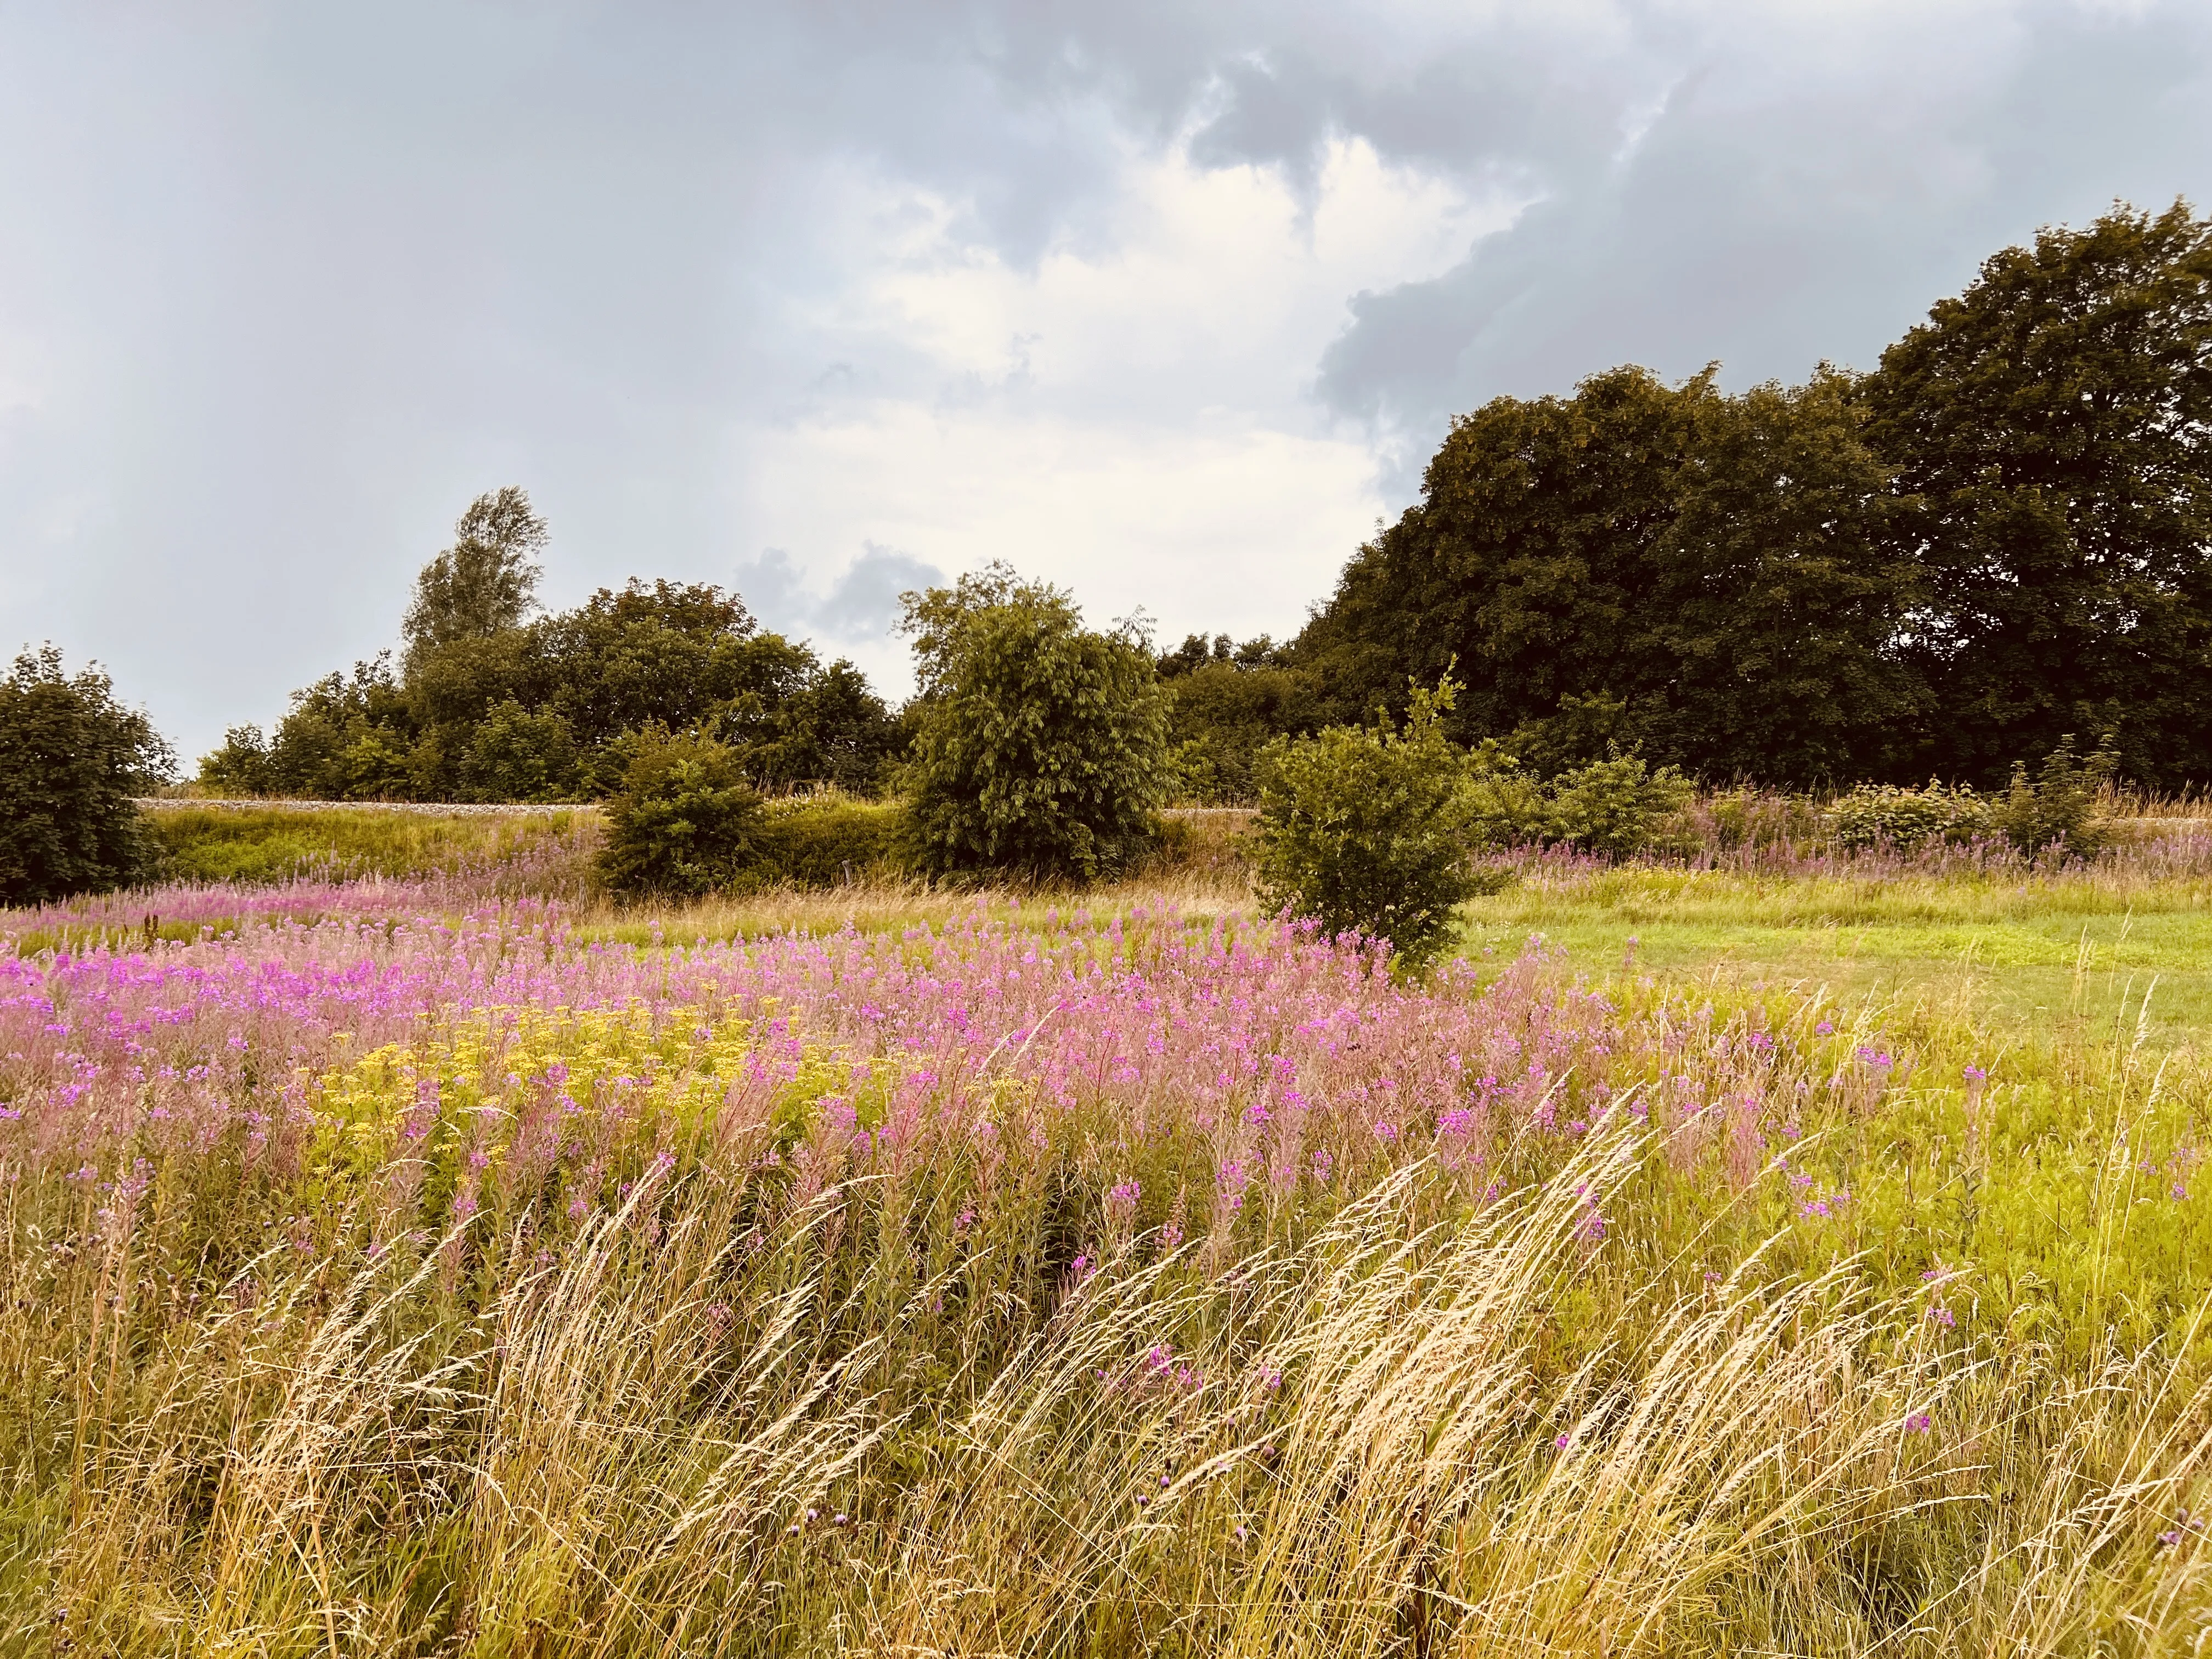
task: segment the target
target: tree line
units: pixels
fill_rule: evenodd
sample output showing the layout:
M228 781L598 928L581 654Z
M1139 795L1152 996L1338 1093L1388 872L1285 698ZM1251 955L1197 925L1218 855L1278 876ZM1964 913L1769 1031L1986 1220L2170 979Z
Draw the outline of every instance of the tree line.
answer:
M823 665L811 647L760 628L738 596L709 585L634 580L621 589L601 589L573 610L540 614L536 593L548 528L521 489L509 487L478 498L457 523L455 543L423 567L403 620L399 664L386 653L300 690L271 734L241 726L199 764L199 782L217 793L331 799L532 803L601 798L617 787L639 741L655 732L699 732L732 748L747 774L767 787L820 781L871 792L901 742L896 720L848 660Z
M1620 749L1707 776L1797 787L1945 777L1987 787L2071 734L2111 741L2128 776L2158 788L2212 780L2212 225L2180 203L2156 216L2118 207L2081 230L2055 228L1990 258L1963 295L1941 302L1863 376L1821 365L1803 385L1723 393L1711 368L1677 386L1632 366L1591 376L1568 396L1497 398L1456 421L1425 471L1421 499L1356 554L1295 641L1258 661L1208 653L1180 740L1236 757L1222 723L1291 729L1359 721L1451 672L1465 687L1444 728L1462 744L1493 738L1552 771Z
M1130 629L1087 629L1070 595L999 567L904 599L920 685L894 712L853 667L760 627L738 596L710 586L637 580L550 613L536 599L547 526L518 488L481 496L416 579L398 649L303 688L271 732L241 726L199 764L199 784L217 793L471 801L629 800L652 830L637 866L704 881L715 866L666 838L712 818L738 834L755 796L811 784L902 798L913 867L1090 876L1125 863L1161 799L1255 800L1284 776L1285 741L1414 720L1420 742L1479 756L1486 787L1538 792L1516 810L1532 825L1638 778L1688 775L1798 787L1942 778L1985 788L2081 733L2107 767L2156 788L2212 781L2212 225L2180 203L2155 216L2118 206L2083 229L2053 228L1999 254L1862 375L1822 364L1802 385L1723 392L1712 368L1675 385L1632 365L1592 376L1567 395L1497 398L1456 421L1425 470L1420 499L1353 556L1291 641L1193 637L1157 653ZM38 895L99 854L72 848L128 841L126 821L105 807L66 834L15 799L93 768L112 799L165 774L167 760L149 726L51 653L22 658L0 692L0 755L13 778L0 864L9 896Z

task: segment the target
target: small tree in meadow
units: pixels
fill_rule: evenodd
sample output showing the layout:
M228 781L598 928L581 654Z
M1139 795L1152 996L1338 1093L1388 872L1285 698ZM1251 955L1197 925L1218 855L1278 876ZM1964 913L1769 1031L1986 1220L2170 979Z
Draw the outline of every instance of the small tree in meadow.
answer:
M1562 774L1552 785L1551 823L1553 835L1581 849L1617 859L1629 857L1650 847L1665 823L1687 805L1694 793L1694 785L1671 765L1651 769L1639 755L1616 753Z
M622 788L607 802L608 834L600 870L610 888L622 893L695 896L728 884L749 860L751 832L762 802L744 780L736 757L727 746L708 738L656 730L640 733L633 742Z
M915 641L920 678L917 731L904 775L913 860L934 875L998 871L1031 879L1091 879L1124 867L1153 838L1156 810L1172 777L1166 746L1166 708L1151 653L1132 630L1087 630L1068 595L1055 587L1023 582L1000 565L953 586L905 595L905 629Z
M23 903L125 885L150 875L156 854L131 797L167 779L173 767L173 755L143 714L118 703L107 675L93 666L67 676L59 652L51 644L36 652L24 651L0 684L0 902Z
M1356 930L1387 939L1407 963L1418 964L1435 956L1453 935L1453 908L1478 888L1467 861L1468 839L1480 806L1472 790L1468 758L1444 737L1443 722L1457 688L1448 678L1433 691L1415 686L1402 729L1385 720L1371 727L1335 726L1304 739L1279 738L1261 752L1255 862L1264 904L1316 921L1331 933Z
M2098 793L2117 773L2118 757L2109 738L2086 760L2075 753L2074 736L2067 734L2048 757L2032 781L2026 763L2015 763L2008 793L1995 804L1990 815L1995 825L2021 853L2033 857L2055 851L2059 856L2090 857L2103 843L2092 822Z

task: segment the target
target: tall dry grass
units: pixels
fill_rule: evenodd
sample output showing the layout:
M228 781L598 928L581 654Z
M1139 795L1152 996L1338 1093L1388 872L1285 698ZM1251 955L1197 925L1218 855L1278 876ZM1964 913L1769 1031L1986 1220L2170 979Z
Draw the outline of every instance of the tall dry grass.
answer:
M76 1267L58 1303L0 1319L9 1376L50 1376L71 1401L42 1480L19 1478L0 1636L10 1651L290 1655L946 1654L2181 1653L2212 1640L2212 1550L2186 1514L2207 1504L2212 1401L2168 1353L2107 1354L2086 1371L2062 1370L2027 1324L1976 1358L1944 1352L1914 1296L1873 1296L1850 1262L1807 1279L1766 1273L1757 1257L1685 1294L1661 1261L1605 1266L1588 1221L1638 1167L1638 1134L1614 1122L1544 1182L1468 1212L1458 1180L1418 1164L1362 1196L1302 1243L1225 1256L1212 1235L1166 1252L1131 1243L1041 1306L958 1305L961 1274L901 1260L902 1229L834 1189L767 1226L738 1181L653 1179L557 1249L487 1238L471 1292L452 1239L423 1241L351 1274L280 1245L152 1351L126 1356L113 1341L135 1279L130 1243ZM1593 1273L1620 1278L1613 1313L1560 1364L1559 1311ZM67 1464L67 1504L24 1500Z

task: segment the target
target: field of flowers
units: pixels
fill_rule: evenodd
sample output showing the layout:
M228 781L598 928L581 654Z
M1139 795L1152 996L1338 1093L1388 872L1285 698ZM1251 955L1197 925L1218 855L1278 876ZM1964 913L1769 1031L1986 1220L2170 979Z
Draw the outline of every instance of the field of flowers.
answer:
M1376 951L1285 924L1135 898L920 901L905 925L713 939L682 917L612 920L478 876L167 890L0 921L0 1651L64 1654L1284 1654L2191 1652L2212 1643L2212 1356L2207 1068L2191 1047L1983 1026L1966 1008L1838 1001L1808 988L1687 982L1516 943L1404 983Z

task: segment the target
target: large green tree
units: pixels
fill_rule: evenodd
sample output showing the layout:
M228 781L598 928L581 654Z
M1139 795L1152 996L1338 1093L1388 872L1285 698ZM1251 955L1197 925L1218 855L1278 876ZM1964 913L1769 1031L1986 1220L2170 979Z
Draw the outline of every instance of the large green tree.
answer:
M2045 754L2068 732L2114 734L2127 772L2156 784L2212 780L2212 224L2179 203L2155 216L2118 207L2083 229L2051 228L1987 260L1974 283L1888 349L1863 389L1871 445L1892 467L1908 506L1911 551L1925 573L1929 595L1905 632L1942 714L1931 726L1933 762L1945 772L1994 783L2020 758Z
M937 874L996 871L1033 878L1090 879L1122 866L1149 842L1168 781L1165 705L1151 653L1131 632L1088 630L1066 592L1023 580L1000 565L954 585L906 595L905 627L917 654L919 714L912 755L903 774L917 862Z
M50 645L21 653L0 684L0 902L24 903L124 885L151 874L155 854L131 796L167 779L173 764L172 753L143 714L118 703L107 675L93 665L67 675L58 650Z
M1908 736L1923 700L1892 639L1914 592L1910 572L1882 540L1886 472L1863 443L1845 378L1824 369L1802 388L1764 386L1734 398L1716 390L1711 370L1674 387L1631 367L1591 377L1571 398L1498 398L1455 423L1425 474L1422 500L1357 555L1292 653L1322 683L1323 707L1338 721L1399 702L1407 681L1432 683L1455 663L1467 688L1450 724L1455 737L1506 737L1552 770L1600 757L1613 744L1641 744L1656 760L1795 783L1881 769Z

